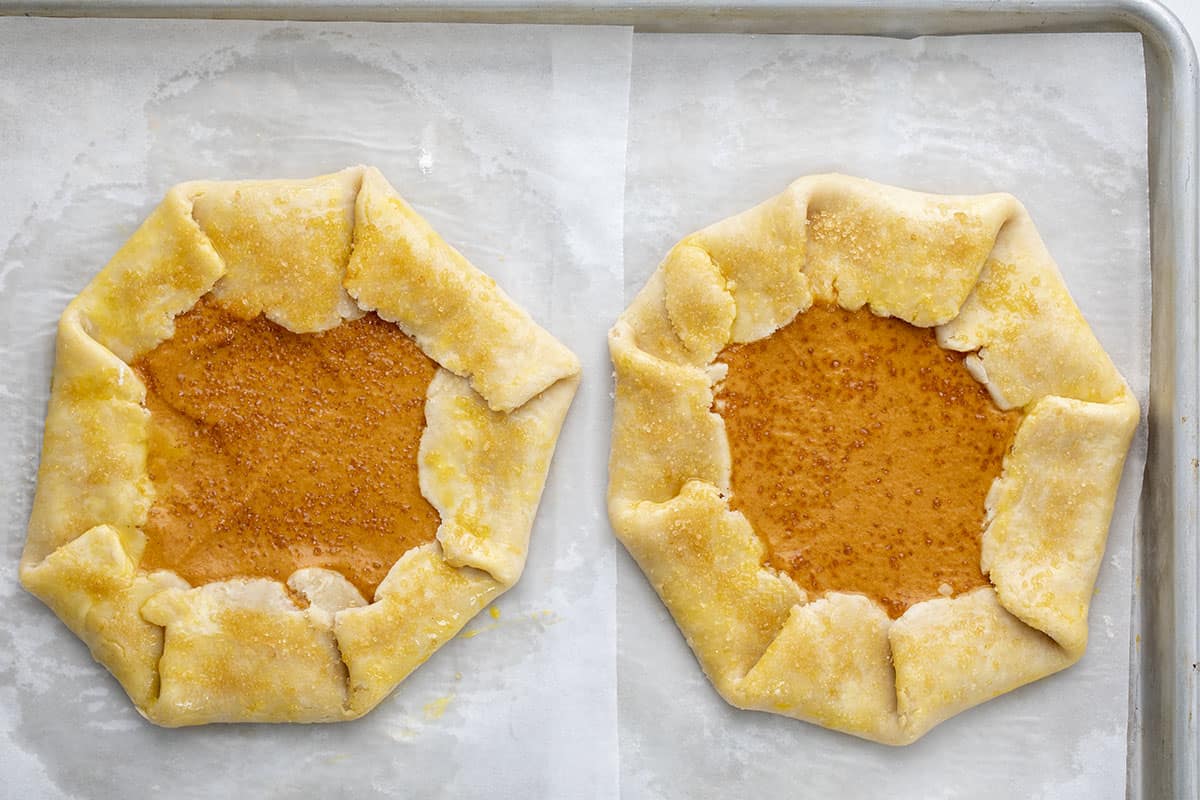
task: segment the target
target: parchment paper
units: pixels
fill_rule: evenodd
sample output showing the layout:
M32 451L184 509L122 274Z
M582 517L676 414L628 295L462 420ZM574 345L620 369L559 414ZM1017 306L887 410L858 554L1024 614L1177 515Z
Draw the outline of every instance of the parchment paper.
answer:
M3 548L0 585L0 797L614 797L617 793L614 636L614 544L606 528L602 504L609 410L603 325L621 310L621 209L631 33L622 29L0 20L0 427L0 508ZM46 608L16 585L16 568L28 516L47 397L55 319L174 182L191 178L309 176L359 162L376 165L437 229L582 358L586 376L562 436L521 583L496 603L500 618L483 613L361 722L314 726L224 726L168 731L144 723L113 680Z
M839 171L916 189L949 193L1011 191L1026 204L1084 314L1146 409L1149 361L1149 282L1145 80L1140 38L1135 34L964 37L907 41L865 38L637 35L634 44L626 200L626 299L639 289L669 247L685 233L740 211L782 190L792 179L809 173ZM907 749L890 749L768 714L736 711L718 698L637 567L623 553L618 569L618 666L622 796L629 798L809 797L818 798L1103 798L1124 796L1128 713L1131 547L1145 453L1144 423L1129 456L1092 608L1090 650L1077 666L950 720Z
M749 206L808 172L838 170L936 192L1013 191L1028 205L1088 319L1146 406L1149 304L1144 79L1139 40L1130 36L988 37L935 40L644 36L613 29L1 20L0 33L0 510L0 797L229 796L720 798L751 797L1115 797L1123 794L1128 682L1130 547L1146 441L1140 431L1128 466L1093 609L1091 649L1073 669L963 715L908 749L887 749L786 719L728 708L712 691L658 599L612 538L602 511L611 405L604 332L670 245L687 232ZM376 164L439 230L584 359L586 376L559 445L521 584L430 660L364 721L326 726L224 726L164 732L140 720L118 687L51 613L16 585L15 572L33 491L57 315L174 182L193 177L305 176L359 162Z

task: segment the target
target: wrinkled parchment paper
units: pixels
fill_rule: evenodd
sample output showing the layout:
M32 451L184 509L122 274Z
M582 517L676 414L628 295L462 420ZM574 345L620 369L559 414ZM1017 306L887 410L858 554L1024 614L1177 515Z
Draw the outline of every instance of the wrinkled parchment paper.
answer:
M0 515L4 547L0 580L0 797L572 797L581 786L593 797L617 794L614 633L614 544L607 529L602 501L610 410L603 325L621 310L620 235L631 32L620 29L0 20L0 430ZM142 721L117 685L51 612L16 585L16 567L31 502L58 315L174 182L191 178L302 177L361 162L377 166L429 222L583 359L586 376L562 434L521 583L495 603L499 618L484 612L368 717L353 723L311 726L219 726L165 732Z
M1028 205L1084 312L1145 405L1149 305L1143 69L1136 36L988 37L907 42L848 38L631 36L629 30L370 25L45 21L0 19L0 430L0 543L0 761L3 793L18 797L231 796L719 798L742 797L1115 797L1123 794L1129 634L1130 545L1145 437L1140 434L1128 469L1093 610L1091 649L1077 667L949 722L911 748L891 750L782 718L729 709L710 688L659 601L611 537L602 508L611 409L604 332L673 241L689 231L763 200L803 173L838 170L936 192L1013 191ZM173 182L195 177L307 176L357 162L376 164L438 229L583 358L586 375L558 448L522 582L476 620L361 722L321 726L224 726L166 732L141 721L117 685L48 610L17 587L15 573L33 490L57 316Z
M948 193L1010 191L1026 204L1085 316L1146 409L1149 365L1149 264L1144 70L1140 38L1131 34L940 38L905 41L859 37L638 35L634 42L625 218L625 286L630 299L681 234L752 206L804 174L838 171L921 190ZM1123 798L1127 736L1132 543L1145 451L1144 423L1128 459L1091 615L1090 649L1077 666L947 721L913 746L898 751L776 716L732 709L719 699L632 560L622 554L618 570L618 677L622 787L624 798L812 797L817 798Z

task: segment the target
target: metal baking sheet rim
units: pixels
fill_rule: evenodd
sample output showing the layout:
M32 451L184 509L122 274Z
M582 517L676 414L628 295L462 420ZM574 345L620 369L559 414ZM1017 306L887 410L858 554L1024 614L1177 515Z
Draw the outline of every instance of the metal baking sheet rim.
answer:
M1141 32L1145 44L1149 111L1149 186L1151 215L1152 347L1149 449L1135 544L1128 798L1200 797L1200 533L1200 440L1197 400L1200 389L1200 293L1197 282L1198 248L1197 107L1200 85L1195 48L1180 22L1156 0L997 0L984 4L967 0L895 0L881 13L878 1L721 3L672 0L629 5L609 0L587 3L564 0L525 4L495 0L444 4L378 0L307 2L237 0L222 3L175 0L101 0L89 4L57 0L29 3L0 0L0 15L512 23L632 25L639 30L690 32L833 33L905 37L981 33L1121 31Z

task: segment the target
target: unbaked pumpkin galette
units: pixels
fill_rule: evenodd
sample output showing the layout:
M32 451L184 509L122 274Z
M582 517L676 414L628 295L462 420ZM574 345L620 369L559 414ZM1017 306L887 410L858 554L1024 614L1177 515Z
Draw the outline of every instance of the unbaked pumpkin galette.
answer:
M665 603L718 692L737 707L775 712L888 744L906 744L960 711L1064 668L1081 658L1088 636L1088 609L1124 460L1139 417L1138 403L1077 309L1025 209L1008 194L961 197L920 194L835 174L803 178L764 204L693 234L675 246L609 333L617 380L608 505L614 529Z
M227 721L335 721L363 715L522 574L532 524L560 428L576 389L580 370L578 359L430 228L373 168L356 167L310 180L195 182L178 185L66 310L59 323L54 374L35 498L20 580L84 640L149 720L171 726Z

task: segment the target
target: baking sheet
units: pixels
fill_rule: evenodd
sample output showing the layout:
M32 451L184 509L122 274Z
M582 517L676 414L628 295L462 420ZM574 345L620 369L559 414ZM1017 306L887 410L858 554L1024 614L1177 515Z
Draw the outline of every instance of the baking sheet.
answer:
M0 578L0 796L50 798L169 794L173 797L522 797L617 796L613 578L615 545L601 520L609 409L603 325L621 310L621 217L630 43L629 29L36 20L0 19L0 363L0 513L3 547ZM142 721L117 685L49 611L16 584L16 568L30 506L48 388L55 318L174 182L190 178L307 176L361 162L376 165L437 229L582 358L587 373L559 444L522 582L495 604L500 618L483 613L363 721L327 726L216 726L167 732ZM565 298L587 298L585 314Z
M625 297L631 298L680 235L755 204L804 174L838 170L920 190L953 193L1011 191L1025 203L1087 319L1146 409L1148 397L1150 293L1148 231L1145 74L1140 36L1133 34L927 38L906 41L862 37L637 35L634 42L625 218ZM623 554L618 569L618 678L622 795L627 798L719 798L737 785L745 796L1015 798L1095 798L1124 796L1127 740L1132 542L1145 455L1146 427L1142 423L1128 459L1092 607L1089 651L1075 667L949 720L911 747L897 750L862 742L777 716L733 710L711 689L669 616L631 560Z
M0 722L4 791L19 796L110 796L132 790L289 796L313 790L367 796L617 797L637 798L773 794L851 797L858 795L1017 797L1119 796L1123 791L1128 650L1129 548L1145 432L1135 442L1093 611L1091 650L1077 667L947 723L913 748L892 751L776 717L730 710L711 691L653 593L622 553L618 581L600 499L610 417L602 334L620 309L622 182L630 38L628 31L505 30L202 23L145 28L143 23L0 21L0 180L0 352L9 368L0 379L0 429L11 446L0 453L4 562L0 567ZM140 722L117 687L45 608L15 587L15 569L29 506L48 381L54 318L172 182L191 176L306 175L358 161L377 164L438 228L583 357L588 374L563 435L522 584L499 601L500 620L482 616L364 721L319 727L230 726L163 733ZM625 287L633 291L681 234L761 200L805 172L836 169L933 191L1014 191L1028 204L1083 310L1145 404L1148 261L1146 257L1144 70L1136 37L920 40L693 37L674 45L637 36L631 117ZM614 623L613 589L620 593L619 636ZM620 747L612 686L619 688Z

